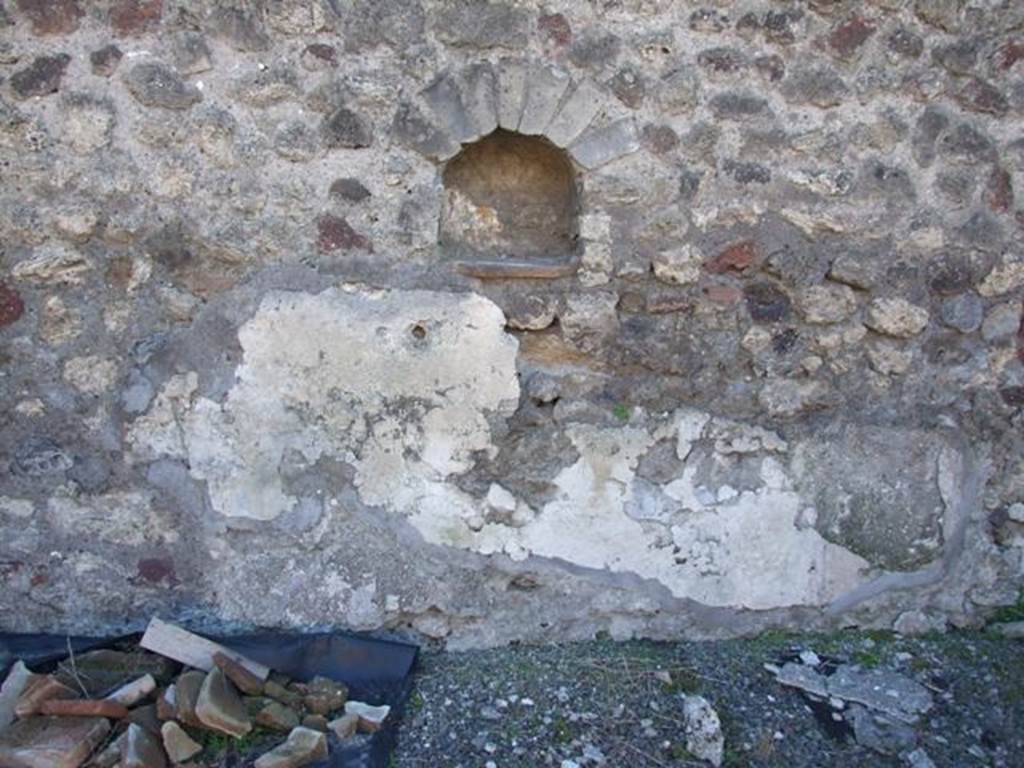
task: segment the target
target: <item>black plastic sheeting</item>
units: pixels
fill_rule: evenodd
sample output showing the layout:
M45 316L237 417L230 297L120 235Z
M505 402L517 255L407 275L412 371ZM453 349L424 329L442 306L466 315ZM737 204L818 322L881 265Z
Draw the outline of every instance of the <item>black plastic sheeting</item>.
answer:
M311 768L386 768L397 737L398 723L412 689L412 673L418 651L416 646L400 642L370 638L344 633L289 634L261 633L211 638L225 646L299 681L307 681L318 674L343 682L350 688L350 698L376 705L389 704L391 712L382 729L371 736L342 741L330 737L330 754L326 761L311 764ZM0 635L0 668L3 679L14 662L20 659L35 671L44 671L69 655L69 648L75 653L137 641L141 635L113 638L72 637L56 635Z

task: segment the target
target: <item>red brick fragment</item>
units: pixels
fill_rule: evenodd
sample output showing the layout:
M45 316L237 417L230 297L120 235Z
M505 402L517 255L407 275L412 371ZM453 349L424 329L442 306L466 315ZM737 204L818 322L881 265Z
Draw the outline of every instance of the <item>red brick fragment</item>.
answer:
M994 61L997 68L1004 71L1008 70L1014 66L1017 62L1024 59L1024 42L1012 38L1002 45L996 52L994 56Z
M856 52L871 36L877 30L874 25L862 17L854 16L838 25L832 30L827 39L828 47L839 57L845 59L851 58Z
M1021 317L1017 335L1018 349L1018 358L1024 363L1024 302L1022 302Z
M663 125L647 124L642 131L641 138L644 145L647 149L655 154L665 154L675 149L679 144L679 138L675 131L668 125Z
M572 36L572 32L570 24L563 14L559 13L543 15L538 19L538 28L544 36L556 45L562 47L566 46L571 42Z
M992 114L998 116L1004 115L1009 110L1009 104L1005 96L990 83L976 78L971 78L956 95L956 99L963 108L975 112Z
M703 292L708 299L715 303L725 305L732 305L738 303L743 296L742 290L734 286L724 285L710 285L703 288Z
M21 12L31 23L33 33L41 35L60 35L72 33L78 28L79 20L84 14L77 0L17 0L16 5Z
M995 167L990 174L987 182L985 194L985 201L992 211L1003 213L1009 212L1013 204L1014 198L1012 183L1012 176L1003 168Z
M145 580L152 583L158 583L166 581L173 584L177 582L173 561L168 558L145 558L139 560L137 564L137 570L140 577Z
M318 43L314 43L307 46L304 52L312 57L321 61L332 67L337 67L338 63L336 49L330 45Z
M163 0L115 0L110 11L110 23L116 35L123 36L134 36L146 32L159 23L162 13Z
M221 652L215 652L212 657L214 664L221 669L228 678L244 693L255 696L263 692L263 681L236 660Z
M113 701L99 700L70 700L52 699L43 702L39 705L38 712L43 715L88 717L92 716L105 717L113 719L123 719L129 716L129 710L124 706Z
M728 271L743 271L752 265L757 258L757 248L753 241L747 240L734 243L728 246L706 264L708 271L715 273L724 273Z
M318 235L317 246L323 252L330 252L340 250L349 250L357 248L373 252L372 246L368 239L354 230L345 219L326 213L317 220Z
M4 282L0 281L0 328L9 325L17 321L22 315L24 311L24 304L19 294L13 289L7 286Z

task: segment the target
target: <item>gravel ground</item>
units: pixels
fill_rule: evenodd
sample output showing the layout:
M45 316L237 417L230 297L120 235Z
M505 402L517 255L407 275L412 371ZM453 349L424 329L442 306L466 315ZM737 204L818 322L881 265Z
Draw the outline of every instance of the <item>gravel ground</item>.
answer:
M424 652L392 762L394 768L499 768L577 765L612 768L703 765L686 752L681 716L683 695L695 692L709 699L723 722L726 766L779 767L871 766L879 768L907 765L900 757L872 752L848 738L828 736L800 691L782 687L764 667L791 652L808 649L868 668L887 669L909 676L934 691L935 705L917 726L921 745L938 767L1024 766L1024 643L977 633L953 633L912 639L878 632L844 632L830 635L769 634L753 639L709 643L595 642L543 647L519 647L464 653Z

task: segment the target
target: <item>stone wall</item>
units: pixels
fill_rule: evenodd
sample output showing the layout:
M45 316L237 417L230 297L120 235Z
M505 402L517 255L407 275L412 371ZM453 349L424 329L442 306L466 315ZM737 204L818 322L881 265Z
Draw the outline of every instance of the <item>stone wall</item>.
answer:
M593 636L718 637L773 627L893 626L907 632L975 624L1017 598L1024 571L1024 209L1014 191L1024 187L1024 6L1012 0L688 4L666 0L495 2L452 0L107 0L2 0L0 18L0 618L2 629L101 632L139 627L152 613L200 627L380 627L463 647Z

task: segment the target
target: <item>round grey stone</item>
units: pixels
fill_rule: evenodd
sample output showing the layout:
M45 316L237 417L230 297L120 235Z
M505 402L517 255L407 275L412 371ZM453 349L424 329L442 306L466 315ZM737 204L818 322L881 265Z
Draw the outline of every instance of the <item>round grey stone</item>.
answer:
M981 325L983 317L983 307L980 299L972 294L963 294L958 296L950 297L943 302L941 309L941 316L943 323L963 333L971 333L978 329Z

